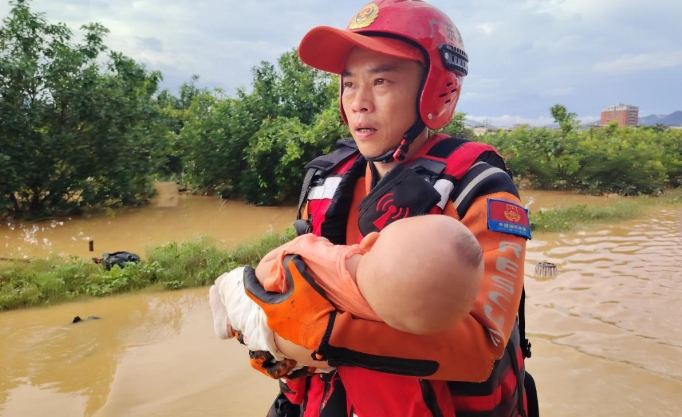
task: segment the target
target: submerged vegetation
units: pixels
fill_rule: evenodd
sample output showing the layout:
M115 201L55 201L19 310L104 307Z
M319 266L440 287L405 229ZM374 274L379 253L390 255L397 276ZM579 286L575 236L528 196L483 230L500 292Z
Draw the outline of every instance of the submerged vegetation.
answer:
M146 288L162 290L172 290L210 285L220 275L239 266L250 265L254 267L267 252L294 237L293 228L283 233L270 233L252 242L243 243L233 250L220 249L209 239L204 238L179 244L174 242L162 246L149 248L145 259L138 263L127 263L124 269L114 265L109 271L92 261L74 257L62 258L38 259L27 262L0 262L0 311L26 307L46 305L88 297L98 297L129 292Z
M33 306L40 306L89 297L98 297L129 292L147 288L153 290L176 290L210 285L219 275L240 266L248 265L255 266L268 251L294 238L296 232L291 228L282 233L271 233L240 245L233 250L220 249L209 239L204 238L179 244L174 242L161 246L148 248L144 259L135 265L131 263L122 269L115 265L110 271L88 260L73 257L63 258L38 259L27 262L0 262L0 311ZM676 191L657 197L644 197L624 198L609 205L593 207L582 205L558 208L545 211L531 212L531 225L534 232L565 232L632 219L644 214L653 206L674 205L682 204L682 192Z
M669 192L657 197L645 196L630 198L624 198L608 205L598 206L581 205L556 208L551 210L531 212L530 217L532 231L565 232L606 224L610 224L634 219L643 215L653 206L682 204L682 192L677 190Z

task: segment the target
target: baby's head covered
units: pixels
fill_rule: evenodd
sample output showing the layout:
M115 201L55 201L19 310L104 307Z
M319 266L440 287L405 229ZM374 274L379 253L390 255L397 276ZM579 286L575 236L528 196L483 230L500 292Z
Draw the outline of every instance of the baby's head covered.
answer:
M375 277L363 281L362 293L380 318L393 327L410 333L425 334L442 332L451 329L468 315L478 294L483 273L482 251L478 242L469 229L451 217L443 215L425 215L398 220L392 223L382 231L362 261L364 270Z

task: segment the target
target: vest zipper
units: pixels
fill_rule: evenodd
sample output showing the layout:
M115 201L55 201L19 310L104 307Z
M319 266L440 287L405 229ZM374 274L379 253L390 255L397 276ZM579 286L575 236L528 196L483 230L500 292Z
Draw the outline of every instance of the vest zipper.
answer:
M432 387L430 383L426 380L420 378L419 383L421 388L422 394L423 399L426 406L429 410L433 417L443 417L442 412L439 407L435 392Z

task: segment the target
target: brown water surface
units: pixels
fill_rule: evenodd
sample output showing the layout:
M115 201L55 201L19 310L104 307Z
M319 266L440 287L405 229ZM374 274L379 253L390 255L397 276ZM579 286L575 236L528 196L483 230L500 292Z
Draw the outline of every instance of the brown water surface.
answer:
M539 385L542 417L593 416L682 416L682 321L679 304L682 299L682 208L653 208L645 218L574 233L536 233L529 243L526 268L527 308L527 330L533 345L533 357L526 363ZM277 384L249 368L246 350L238 343L214 338L205 288L158 294L145 293L0 314L0 417L74 416L263 416L277 390ZM292 208L263 208L199 197L178 195L177 202L163 208L157 205L98 218L73 220L42 232L52 246L22 243L19 255L42 256L50 251L88 257L87 242L71 236L95 237L97 250L139 250L146 244L189 238L198 234L210 235L228 245L272 229L283 230L295 216ZM565 193L523 191L523 198L532 210L578 204L608 204L613 201L604 197L580 197ZM555 277L534 277L534 265L541 260L556 263L560 274ZM0 235L15 252L23 235L0 227ZM70 324L74 316L97 315L102 319Z
M24 311L13 311L0 313L0 415L4 417L81 416L231 416L262 417L265 400L274 399L278 385L248 368L248 353L242 345L219 340L214 336L206 288L178 292L158 294L140 294ZM76 314L83 318L96 314L102 319L70 324Z
M682 300L682 208L651 209L648 217L612 226L569 234L539 234L530 242L527 257L527 326L533 345L533 356L526 364L538 382L544 416L682 416L682 316L679 311ZM539 261L549 261L557 264L560 274L552 278L532 278L534 264Z
M104 252L129 251L144 256L146 245L160 245L173 241L182 241L202 236L209 236L215 239L217 245L228 248L244 240L253 238L271 231L283 231L295 218L296 209L289 207L262 207L247 205L241 202L222 200L216 198L179 193L174 183L160 183L155 185L160 194L149 205L141 208L118 210L109 214L100 214L82 218L58 218L35 222L0 222L0 257L21 259L57 255L73 255L85 258L98 257ZM89 240L94 241L94 252L89 251Z

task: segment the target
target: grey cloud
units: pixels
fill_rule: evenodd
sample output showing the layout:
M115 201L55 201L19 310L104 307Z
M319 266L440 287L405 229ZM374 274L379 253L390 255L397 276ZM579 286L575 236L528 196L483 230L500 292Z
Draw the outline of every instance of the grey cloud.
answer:
M622 74L639 72L664 68L682 67L682 49L668 53L646 54L633 55L631 54L626 54L615 60L600 62L594 66L594 71L610 74Z
M448 0L430 1L450 15L461 31L470 60L470 74L465 81L459 109L473 115L507 115L536 119L547 117L549 107L559 101L581 116L596 116L602 106L619 102L640 105L642 111L670 112L681 109L682 73L678 64L682 29L677 20L682 13L682 1L650 0L646 3L627 0L478 0L474 2L455 2ZM164 86L175 88L195 73L201 77L200 84L210 87L222 87L230 95L240 86L249 86L252 77L251 68L263 60L273 62L280 54L296 46L307 30L316 25L344 26L350 18L366 1L303 0L294 2L287 0L105 0L34 0L32 6L53 21L64 21L75 29L86 22L99 21L111 30L107 45L144 63L148 68L162 70L165 79ZM2 1L0 13L5 13L10 8Z
M162 43L159 39L152 37L136 37L137 40L142 47L156 52L162 52L163 50Z
M448 11L460 28L471 59L470 72L484 79L502 78L503 82L495 86L476 83L465 83L460 108L471 114L519 114L532 117L541 117L547 114L547 108L557 102L562 102L581 115L598 115L601 106L622 101L668 113L680 108L679 95L682 90L682 71L676 68L682 29L673 20L682 13L682 2L653 1L646 5L641 2L621 1L599 2L580 0L549 1L545 0L522 1L481 0L469 5L437 4ZM496 96L488 100L483 98L494 92Z

